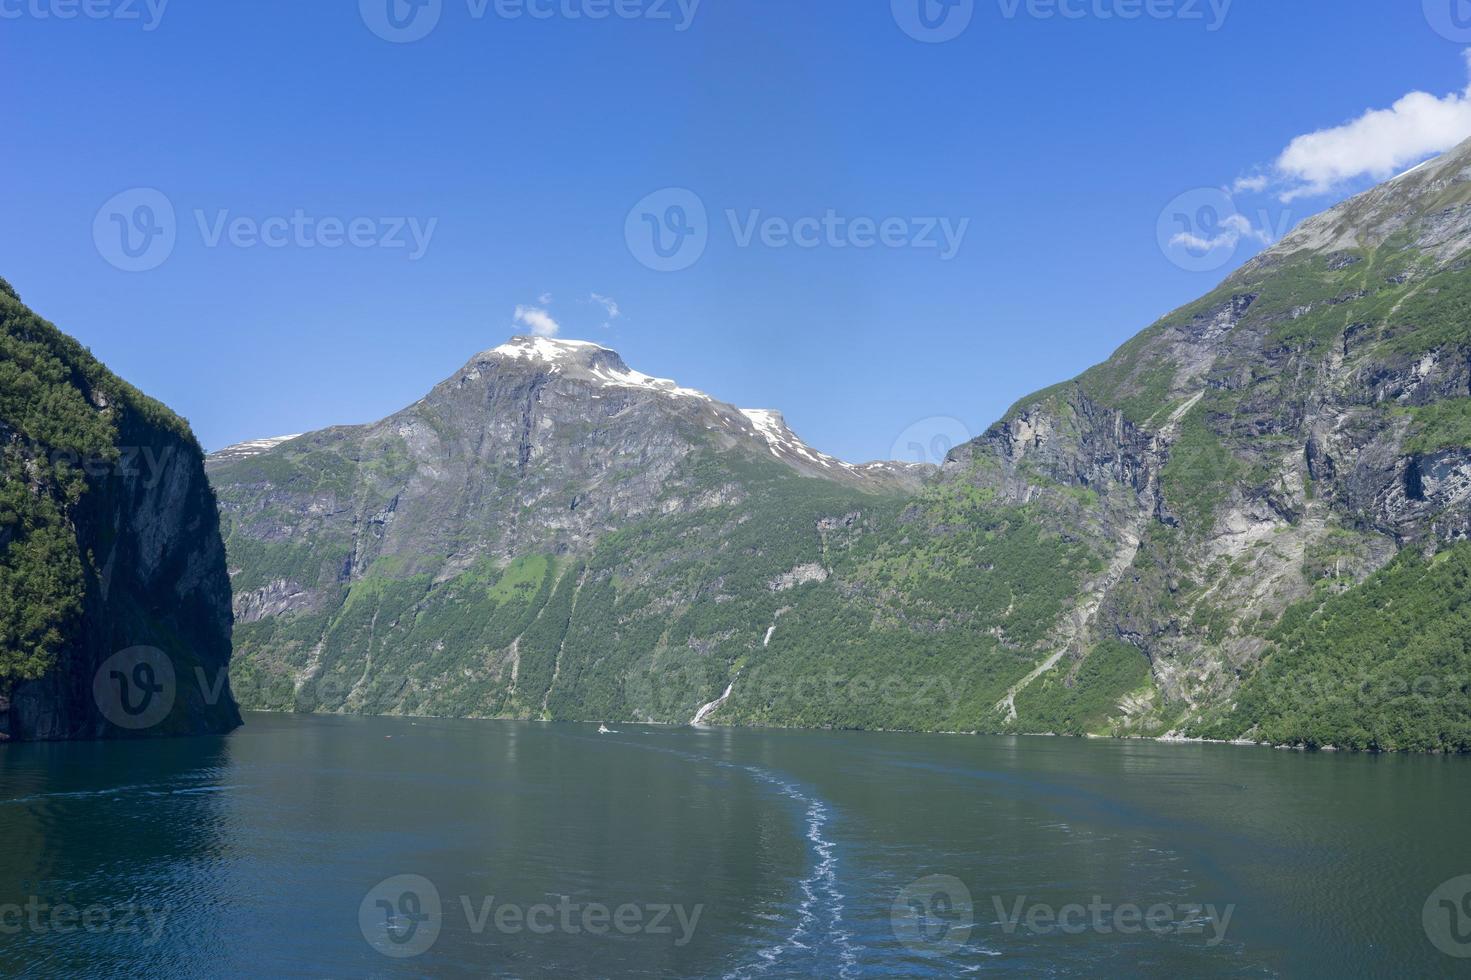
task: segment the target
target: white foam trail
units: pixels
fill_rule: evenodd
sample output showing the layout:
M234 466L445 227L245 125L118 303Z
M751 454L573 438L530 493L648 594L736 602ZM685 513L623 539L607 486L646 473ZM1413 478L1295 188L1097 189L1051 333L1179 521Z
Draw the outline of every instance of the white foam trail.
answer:
M777 787L784 795L806 806L806 837L813 849L813 871L799 883L802 898L797 909L797 924L782 943L758 951L759 960L726 974L726 980L736 980L764 974L783 959L790 950L811 951L814 944L825 938L835 943L841 962L838 975L842 979L856 975L859 960L851 942L851 934L843 926L844 901L846 897L838 888L836 845L824 835L829 816L828 806L819 799L806 795L794 784L756 767L739 766L759 779ZM814 927L819 924L819 912L823 908L827 909L826 937L816 935ZM818 905L825 899L825 906Z
M793 950L811 952L824 937L836 944L840 963L837 976L842 980L857 976L858 958L851 934L843 925L845 894L838 889L838 860L835 843L823 835L831 812L823 801L802 791L799 785L758 766L739 764L662 746L638 745L642 749L667 753L692 761L745 772L777 788L783 795L805 806L806 839L812 846L813 870L798 883L802 898L797 909L797 924L784 941L758 951L758 961L744 965L725 975L725 980L737 980L765 974ZM827 964L818 962L805 969L800 966L784 972L794 975L830 976ZM825 899L826 923L820 923L820 903ZM818 935L813 927L819 924L826 926L825 936Z

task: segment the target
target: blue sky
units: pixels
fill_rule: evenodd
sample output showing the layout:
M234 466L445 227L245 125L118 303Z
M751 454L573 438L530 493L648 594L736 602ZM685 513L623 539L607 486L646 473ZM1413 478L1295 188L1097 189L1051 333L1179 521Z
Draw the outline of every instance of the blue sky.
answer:
M40 313L83 341L120 374L189 417L205 446L376 418L409 404L475 353L535 326L618 348L632 366L748 407L777 407L811 444L853 460L885 457L913 442L978 434L1021 395L1083 371L1161 314L1205 292L1269 238L1464 125L1470 35L1444 2L1063 0L1070 17L1042 0L965 0L953 11L926 0L933 33L917 18L919 0L492 0L433 0L413 18L402 0L337 0L0 0L0 84L4 88L0 271ZM1430 94L1319 141L1291 141L1389 107L1416 89ZM686 240L698 247L663 258L651 246L656 227L669 247ZM1218 220L1226 190L1242 217Z

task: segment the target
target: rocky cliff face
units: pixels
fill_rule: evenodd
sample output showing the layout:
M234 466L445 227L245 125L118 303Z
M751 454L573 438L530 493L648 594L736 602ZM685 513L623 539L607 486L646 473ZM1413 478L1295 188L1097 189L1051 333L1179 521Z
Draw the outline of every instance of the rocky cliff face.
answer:
M105 370L83 348L26 309L7 285L0 292L0 574L5 588L0 611L0 738L42 740L227 731L241 722L226 675L230 656L230 592L214 497L204 475L202 454L185 423Z
M1122 704L1112 723L1120 730L1191 730L1230 707L1240 684L1274 648L1271 632L1287 609L1351 588L1388 565L1405 548L1433 554L1471 534L1471 321L1465 299L1471 292L1466 249L1471 242L1471 148L1463 148L1313 219L1200 301L1165 318L1080 379L1025 399L982 439L951 456L944 479L997 485L1015 498L1052 483L1098 491L1101 503L1087 513L1044 504L1037 519L1053 527L1086 526L1131 558L1124 573L1088 599L1088 624L1056 667L1062 684L1076 677L1094 644L1121 640L1148 654L1155 687Z
M890 464L848 465L806 447L774 412L742 410L630 370L611 350L523 337L479 356L417 404L377 424L231 448L209 462L224 512L249 703L314 710L970 730L1198 734L1387 747L1471 747L1471 697L1415 705L1390 698L1336 702L1314 690L1284 688L1283 678L1348 690L1368 676L1404 684L1411 673L1471 677L1471 629L1459 626L1463 544L1471 525L1471 152L1467 146L1313 220L1199 301L1162 319L1085 375L1022 400L982 437L954 451L938 474ZM1435 588L1454 605L1432 611L1407 594L1390 611L1379 597ZM1323 648L1318 638L1333 633L1380 639Z
M521 337L477 356L420 401L381 422L226 449L210 457L210 469L241 556L234 603L240 621L327 608L340 590L374 574L448 581L488 561L500 566L527 554L584 555L607 533L646 519L692 514L739 502L749 491L738 474L704 464L726 456L772 460L795 474L876 492L918 486L920 474L900 465L852 466L808 448L774 412L742 411L702 393L630 370L615 352L590 343ZM257 563L251 548L283 557L281 562Z

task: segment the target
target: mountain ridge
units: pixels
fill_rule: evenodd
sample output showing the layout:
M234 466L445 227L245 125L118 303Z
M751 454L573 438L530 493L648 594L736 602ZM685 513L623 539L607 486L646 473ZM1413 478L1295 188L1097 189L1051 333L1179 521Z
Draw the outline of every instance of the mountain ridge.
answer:
M538 717L765 724L1276 739L1366 747L1471 747L1465 704L1360 704L1332 711L1280 682L1286 662L1340 687L1357 673L1471 667L1471 640L1325 660L1294 622L1383 616L1352 597L1439 579L1454 585L1471 518L1471 143L1313 218L1199 299L1161 318L1082 375L1021 399L980 437L952 450L938 470L853 467L811 450L772 411L744 410L634 371L600 345L522 337L478 355L419 402L375 425L314 432L239 462L210 458L228 529L245 660L279 681L265 706L345 711L459 713ZM952 695L925 703L855 691L854 678L928 681ZM355 678L345 695L320 699L302 692L334 672ZM1368 620L1351 635L1382 635Z
M814 468L825 473L843 469L857 478L878 475L891 477L902 483L933 468L926 464L886 460L851 463L814 448L793 431L780 410L740 408L699 390L684 387L671 380L653 377L629 368L618 351L591 341L514 334L507 342L476 354L461 369L461 373L472 373L489 360L500 358L543 364L553 373L575 380L620 387L643 389L679 398L695 399L720 409L728 426L734 417L722 410L731 409L743 416L748 430L765 442L774 456L804 472ZM220 462L268 451L283 443L310 433L298 433L292 435L255 439L223 447L208 454L210 458Z

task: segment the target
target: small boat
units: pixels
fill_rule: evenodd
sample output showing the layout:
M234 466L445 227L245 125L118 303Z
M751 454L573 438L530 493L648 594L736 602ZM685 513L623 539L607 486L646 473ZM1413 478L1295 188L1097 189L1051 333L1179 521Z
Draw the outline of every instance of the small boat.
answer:
M605 723L600 723L598 734L602 735L613 734L617 734L617 732L608 728Z

